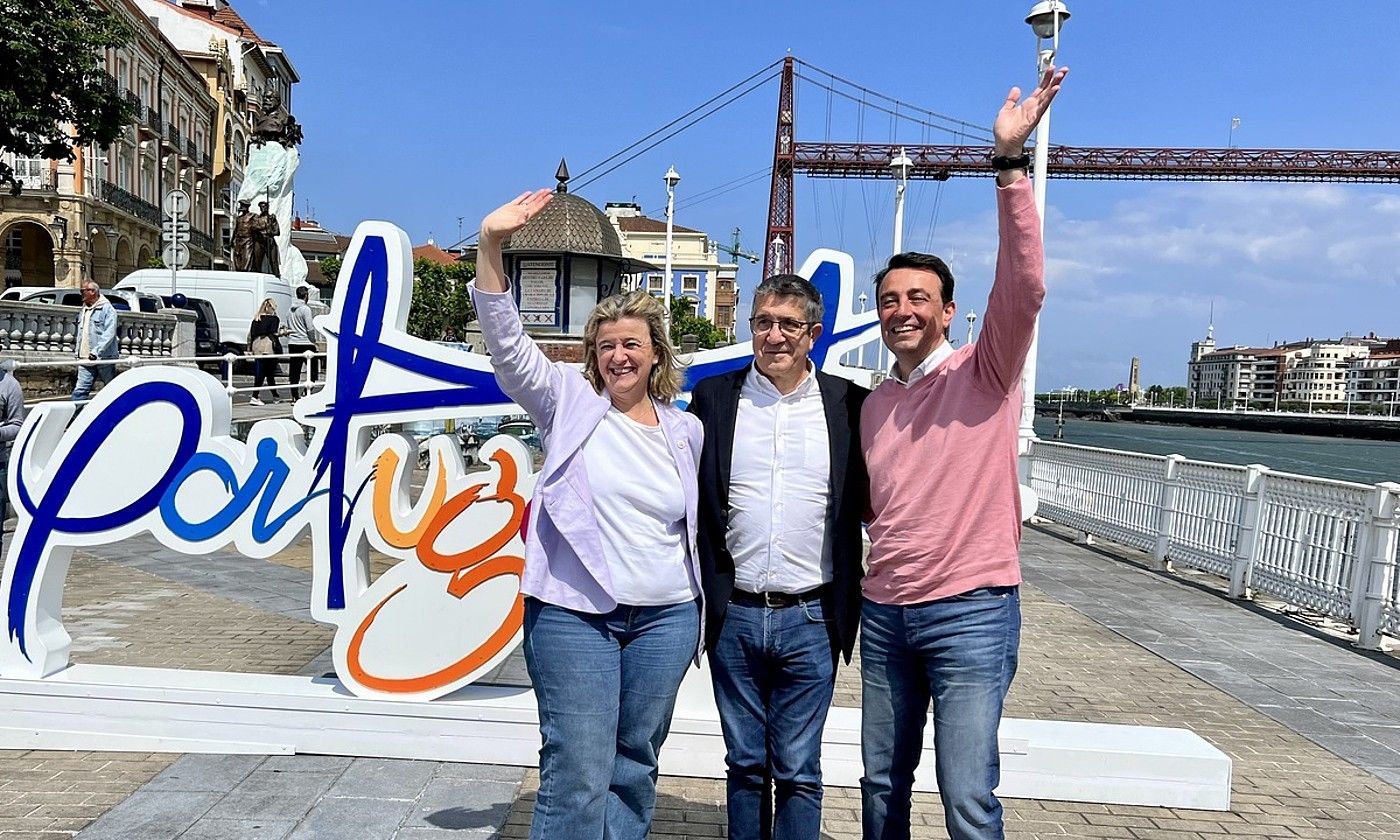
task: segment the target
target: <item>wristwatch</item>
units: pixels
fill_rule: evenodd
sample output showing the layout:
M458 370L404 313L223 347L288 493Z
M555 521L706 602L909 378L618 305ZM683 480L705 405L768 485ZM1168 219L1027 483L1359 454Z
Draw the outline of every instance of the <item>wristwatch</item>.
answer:
M994 170L999 172L1017 169L1025 170L1029 168L1031 163L1031 156L1023 151L1020 155L1013 157L998 155L991 157L991 165Z

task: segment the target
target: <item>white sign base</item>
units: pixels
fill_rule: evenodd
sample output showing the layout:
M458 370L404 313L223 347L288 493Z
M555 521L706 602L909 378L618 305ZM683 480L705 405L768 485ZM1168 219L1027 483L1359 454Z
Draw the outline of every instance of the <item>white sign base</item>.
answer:
M73 665L42 681L0 678L0 748L275 754L307 753L535 766L540 742L534 696L528 689L472 685L435 701L367 699L354 696L334 679L101 665ZM1215 810L1229 810L1231 759L1197 735L1184 729L1009 719L1001 727L1002 781L997 794L1006 797ZM714 707L702 708L709 674L691 671L660 761L662 774L704 778L724 778L724 747ZM824 782L833 787L858 787L861 773L859 709L832 707L823 742ZM935 791L931 724L915 790Z

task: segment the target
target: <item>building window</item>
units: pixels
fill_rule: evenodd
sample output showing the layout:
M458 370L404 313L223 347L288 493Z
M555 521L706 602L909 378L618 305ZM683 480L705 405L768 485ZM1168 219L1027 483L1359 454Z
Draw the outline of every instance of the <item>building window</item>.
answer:
M658 274L651 274L647 276L647 288L649 292L655 294L664 292L664 288L662 275Z
M14 156L10 160L15 178L24 189L41 189L46 185L48 168L47 163L43 158Z
M688 274L681 277L681 290L683 294L697 294L699 290L699 279L698 275Z

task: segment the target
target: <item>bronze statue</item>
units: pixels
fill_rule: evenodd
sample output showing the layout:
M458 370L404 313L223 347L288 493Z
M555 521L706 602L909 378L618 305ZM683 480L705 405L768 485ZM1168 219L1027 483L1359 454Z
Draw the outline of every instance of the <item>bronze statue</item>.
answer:
M234 271L255 271L253 259L255 247L254 221L255 217L250 210L250 202L245 200L238 201L239 211L234 224L232 240L232 258Z
M259 214L251 217L250 224L252 248L250 263L253 267L247 270L263 272L280 276L280 253L276 239L280 234L280 226L277 218L269 213L269 203L263 200L259 205Z
M269 142L275 142L287 147L298 145L303 139L302 128L293 116L283 107L280 94L270 86L265 92L259 108L259 115L254 124L252 144L261 146Z

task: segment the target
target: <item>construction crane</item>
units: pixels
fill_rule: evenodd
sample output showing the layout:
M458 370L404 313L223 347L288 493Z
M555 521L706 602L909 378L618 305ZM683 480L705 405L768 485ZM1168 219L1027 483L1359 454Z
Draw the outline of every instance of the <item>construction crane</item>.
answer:
M738 264L741 259L747 260L753 264L757 264L761 259L760 255L744 251L740 239L741 229L735 226L732 233L733 237L732 245L725 245L718 242L714 242L715 249L730 256L735 261L735 272L733 294L733 300L727 303L734 314L728 319L732 322L727 326L731 339L735 336L735 326L733 322L737 316L739 296L738 271ZM717 291L716 296L716 307L723 305Z
M760 256L743 250L740 237L741 231L737 226L732 232L733 238L732 245L727 246L721 243L715 242L716 250L728 254L737 264L739 259L745 259L755 265L761 260Z

